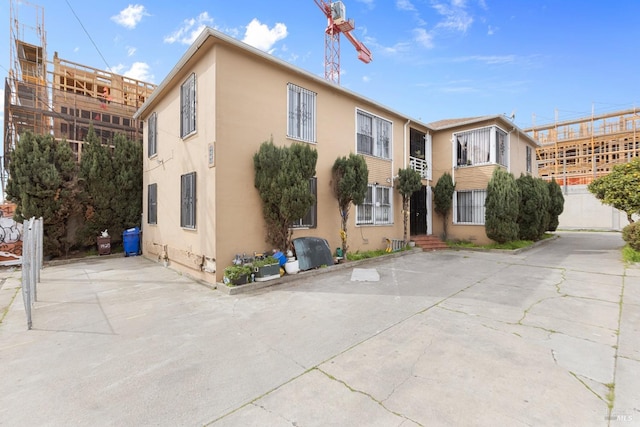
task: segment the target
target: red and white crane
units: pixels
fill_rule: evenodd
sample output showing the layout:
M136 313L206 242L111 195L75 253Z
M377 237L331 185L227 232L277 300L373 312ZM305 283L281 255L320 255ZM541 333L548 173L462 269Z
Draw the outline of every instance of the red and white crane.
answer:
M365 63L369 63L372 59L372 55L368 48L361 42L356 39L352 33L355 27L354 20L346 18L346 12L344 4L342 1L329 2L324 0L313 0L322 11L327 18L328 23L325 32L325 79L340 84L340 33L344 34L354 47L358 53L358 59Z

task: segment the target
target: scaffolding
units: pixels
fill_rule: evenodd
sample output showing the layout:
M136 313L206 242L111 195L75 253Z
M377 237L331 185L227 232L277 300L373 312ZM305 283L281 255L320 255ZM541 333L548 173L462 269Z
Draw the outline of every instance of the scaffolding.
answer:
M590 116L574 120L568 120L529 128L524 130L542 145L536 149L539 176L550 181L553 177L561 185L585 185L597 178L608 174L615 165L625 163L640 156L640 112L636 108Z
M142 141L142 121L132 119L134 114L150 95L156 85L59 58L57 51L51 61L47 60L44 8L22 0L10 0L10 70L5 82L4 165L2 177L3 191L10 154L24 132L45 135L53 135L57 140L68 140L79 161L83 144L91 125L103 144L112 145L115 135L121 134L133 141ZM27 18L35 18L31 23L18 15L28 8L34 9Z

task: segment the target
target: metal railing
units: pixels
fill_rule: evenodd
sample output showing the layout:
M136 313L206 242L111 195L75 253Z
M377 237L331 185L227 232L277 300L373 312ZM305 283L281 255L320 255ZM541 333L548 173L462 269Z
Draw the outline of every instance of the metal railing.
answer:
M28 330L32 328L32 310L34 302L37 301L37 284L40 280L40 271L42 267L43 259L43 218L36 219L33 217L23 223L23 242L22 265L22 293L27 319Z
M410 156L410 159L409 164L410 168L420 173L421 177L424 179L428 179L428 164L426 160L415 157Z

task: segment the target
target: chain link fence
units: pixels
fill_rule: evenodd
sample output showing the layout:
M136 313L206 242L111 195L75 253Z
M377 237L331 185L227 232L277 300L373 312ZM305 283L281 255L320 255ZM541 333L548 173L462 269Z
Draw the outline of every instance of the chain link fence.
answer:
M40 280L40 271L42 267L43 259L43 221L42 217L36 220L33 216L30 220L23 222L23 242L22 265L22 293L27 319L28 330L32 328L32 311L33 305L37 300L37 284Z

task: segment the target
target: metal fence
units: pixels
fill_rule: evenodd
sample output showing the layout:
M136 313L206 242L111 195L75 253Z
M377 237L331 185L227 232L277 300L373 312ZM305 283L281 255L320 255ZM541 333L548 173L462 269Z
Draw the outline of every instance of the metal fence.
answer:
M43 222L42 217L36 220L33 216L30 220L23 222L23 242L22 265L22 293L27 319L28 330L32 328L32 310L34 302L37 301L37 284L40 280L40 271L42 267L43 259Z

